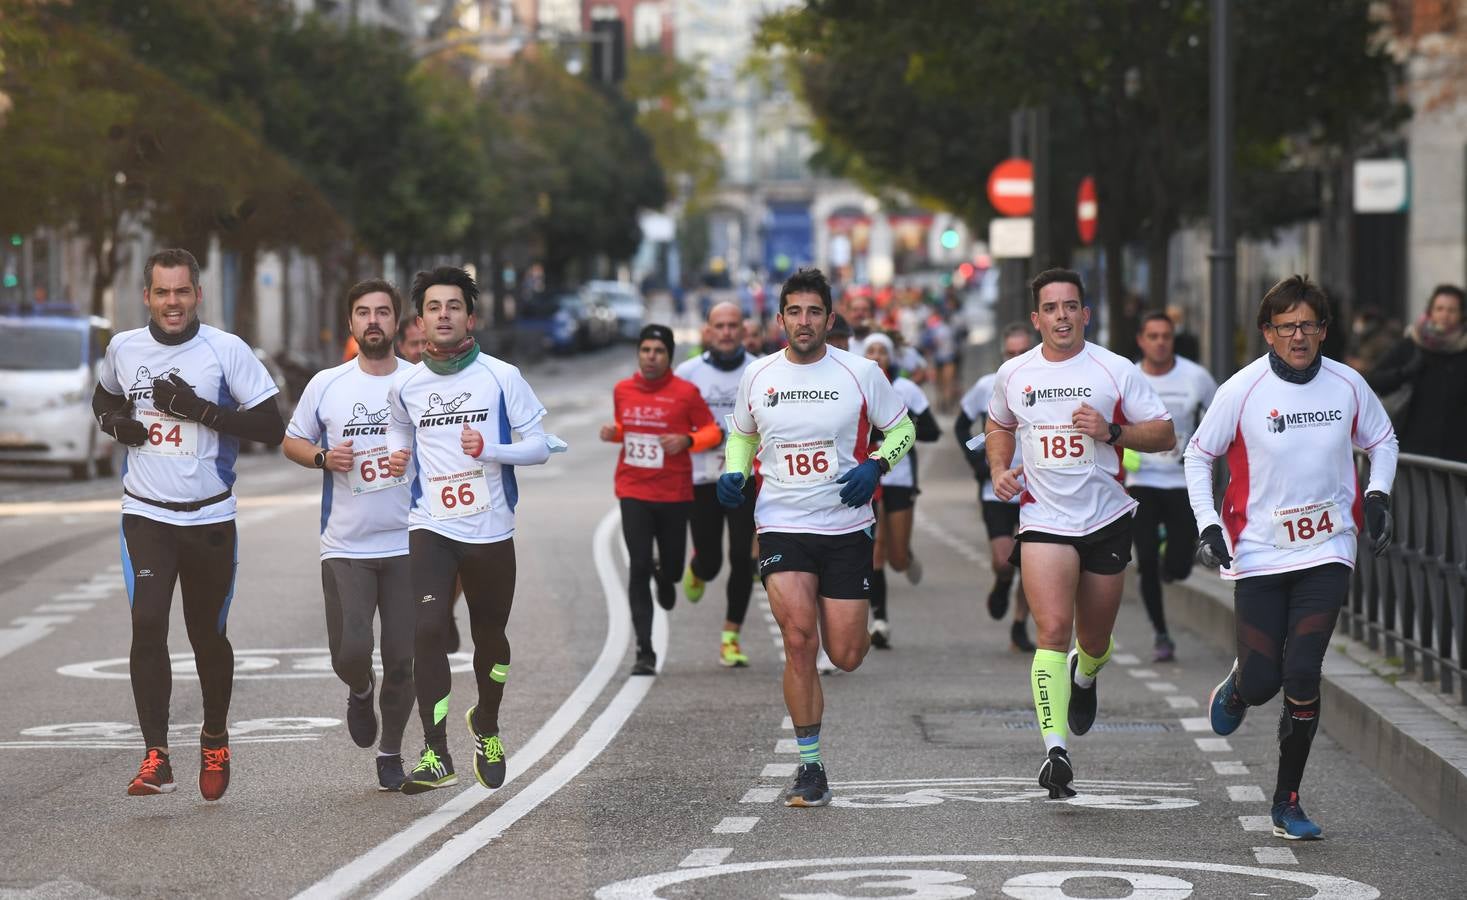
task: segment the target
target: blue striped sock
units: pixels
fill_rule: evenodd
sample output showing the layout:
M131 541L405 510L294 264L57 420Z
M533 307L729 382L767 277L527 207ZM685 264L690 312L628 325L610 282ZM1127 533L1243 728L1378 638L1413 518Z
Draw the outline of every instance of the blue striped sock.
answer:
M797 737L796 739L802 764L821 764L820 743L818 731L812 735Z

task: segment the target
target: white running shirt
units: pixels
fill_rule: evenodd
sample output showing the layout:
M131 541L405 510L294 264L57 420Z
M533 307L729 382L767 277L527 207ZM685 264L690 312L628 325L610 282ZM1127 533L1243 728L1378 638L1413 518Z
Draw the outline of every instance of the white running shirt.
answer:
M1176 431L1176 445L1172 451L1139 454L1140 468L1128 476L1127 486L1167 489L1185 489L1187 481L1182 458L1188 442L1195 431L1203 411L1211 405L1217 386L1207 369L1178 355L1173 366L1165 375L1150 375L1137 362L1137 369L1159 396L1170 414Z
M997 373L990 373L978 379L960 401L960 407L970 420L978 427L974 430L981 432L988 416L988 407L997 378ZM981 490L981 500L986 503L1004 503L995 495L992 479L983 480ZM1011 467L1017 467L1023 465L1023 447L1016 442ZM1017 505L1020 501L1020 495L1006 502Z
M929 409L930 404L921 388L906 377L899 377L891 382L893 388L906 407L910 416L914 418ZM916 486L915 447L899 460L881 480L881 484L886 486L911 488Z
M733 413L743 372L756 358L746 352L739 366L726 372L709 362L709 355L706 351L701 356L686 360L676 367L674 374L678 377L693 383L698 389L720 428L727 429L727 416ZM726 448L726 433L724 441L716 448L692 454L692 480L695 485L715 483L723 473Z
M1056 535L1086 536L1132 512L1137 504L1123 488L1122 449L1079 433L1072 424L1072 414L1084 401L1112 423L1123 424L1169 419L1169 412L1129 360L1088 341L1077 355L1060 363L1044 359L1042 344L1005 363L998 370L988 416L1000 427L1016 430L1016 441L1024 446L1024 489L1020 497L1020 534L1032 529Z
M840 502L837 478L869 457L871 427L887 431L906 414L906 408L876 363L827 345L824 357L813 363L800 365L789 362L785 350L758 360L743 372L732 424L740 433L761 437L757 458L763 478L754 514L758 531L838 535L861 530L875 522L870 505L852 509Z
M1391 492L1398 452L1394 430L1383 406L1356 371L1327 357L1309 384L1288 383L1274 374L1266 354L1223 383L1185 452L1189 495L1200 532L1213 523L1222 525L1234 557L1232 569L1220 571L1225 580L1299 570L1329 563L1354 564L1362 518L1362 496L1358 490L1353 455L1355 447L1370 452L1370 489ZM1223 499L1221 518L1213 507L1211 467L1214 459L1226 455L1231 479Z
M400 375L414 366L399 357L395 374L377 376L364 372L356 359L315 374L303 392L287 429L287 436L303 439L328 450L351 439L354 469L347 473L323 471L320 536L321 559L336 558L370 559L400 556L408 553L407 521L410 483L416 471L412 460L403 478L394 480L387 472L389 411L388 392Z
M514 509L519 497L513 466L471 458L462 451L461 434L465 423L482 434L486 444L511 444L513 432L522 432L540 421L547 412L517 368L482 352L462 370L450 375L436 375L421 362L404 372L387 396L390 413L389 450L410 448L418 469L410 488L409 530L426 529L464 543L491 543L508 539L514 535Z
M191 385L198 396L229 410L252 408L277 393L279 388L249 347L236 336L202 323L196 336L177 346L157 343L147 327L121 332L109 342L99 374L100 385L110 394L124 395L136 405L132 416L149 428L149 442L140 447L128 447L121 481L126 492L165 502L186 503L207 499L232 488L236 478L234 467L240 439L157 411L152 404L152 380L174 373ZM234 495L193 512L172 511L124 495L121 512L175 525L200 525L232 520L237 507Z

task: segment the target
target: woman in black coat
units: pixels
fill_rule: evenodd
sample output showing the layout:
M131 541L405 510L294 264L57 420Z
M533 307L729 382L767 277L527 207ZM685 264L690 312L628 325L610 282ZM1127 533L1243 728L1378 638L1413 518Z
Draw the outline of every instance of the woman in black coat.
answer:
M1401 452L1467 462L1467 330L1464 326L1464 308L1467 298L1460 287L1440 284L1434 291L1426 313L1406 331L1406 338L1396 345L1365 378L1372 389L1384 398L1410 384L1411 396L1403 410L1393 415Z

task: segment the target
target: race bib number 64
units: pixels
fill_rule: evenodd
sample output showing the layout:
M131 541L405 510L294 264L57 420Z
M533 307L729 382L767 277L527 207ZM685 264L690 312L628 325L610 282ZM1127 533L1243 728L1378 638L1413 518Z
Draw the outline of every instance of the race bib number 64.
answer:
M461 472L445 474L434 474L426 476L424 493L428 502L430 514L437 519L447 519L471 516L491 508L487 479L481 466Z
M198 448L198 424L192 421L174 417L156 410L138 408L139 419L147 428L147 441L137 449L140 453L163 456L196 456Z

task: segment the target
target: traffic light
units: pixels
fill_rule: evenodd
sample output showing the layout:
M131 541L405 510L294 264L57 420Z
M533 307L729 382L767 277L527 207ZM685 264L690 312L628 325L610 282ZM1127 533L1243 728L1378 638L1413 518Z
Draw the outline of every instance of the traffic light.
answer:
M947 250L953 250L957 248L959 244L959 233L953 228L948 228L941 233L940 242L942 247Z
M15 247L19 247L23 245L24 240L23 235L16 233L10 235L10 244Z

